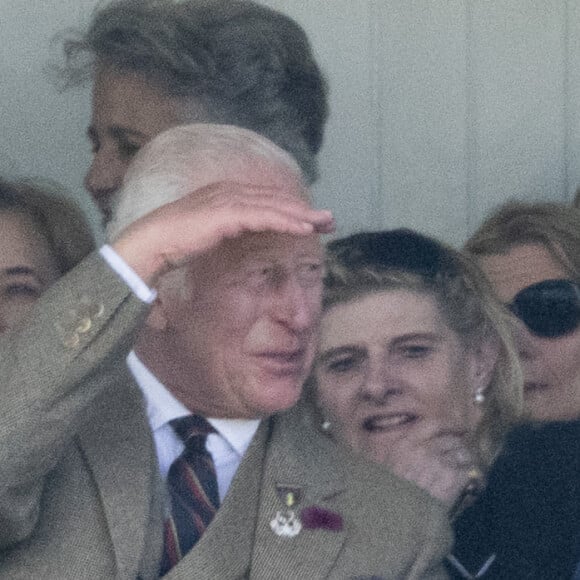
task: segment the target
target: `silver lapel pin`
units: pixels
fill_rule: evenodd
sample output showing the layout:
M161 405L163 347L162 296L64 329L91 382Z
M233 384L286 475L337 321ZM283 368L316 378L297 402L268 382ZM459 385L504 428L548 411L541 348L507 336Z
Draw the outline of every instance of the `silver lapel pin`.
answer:
M299 517L295 512L293 508L299 504L301 499L301 489L296 487L285 486L277 485L277 494L284 505L284 509L277 511L275 516L270 522L270 527L275 534L281 537L292 538L299 534L302 529L302 524Z

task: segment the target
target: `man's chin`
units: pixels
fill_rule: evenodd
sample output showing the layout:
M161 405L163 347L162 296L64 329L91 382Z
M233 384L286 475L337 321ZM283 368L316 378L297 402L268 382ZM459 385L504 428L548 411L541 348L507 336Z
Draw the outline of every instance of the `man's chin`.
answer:
M278 380L274 386L273 384L267 385L266 383L260 391L259 400L256 400L255 405L259 410L261 416L267 416L282 411L286 410L294 406L298 401L302 392L302 382L296 383L295 381L289 382L281 382Z

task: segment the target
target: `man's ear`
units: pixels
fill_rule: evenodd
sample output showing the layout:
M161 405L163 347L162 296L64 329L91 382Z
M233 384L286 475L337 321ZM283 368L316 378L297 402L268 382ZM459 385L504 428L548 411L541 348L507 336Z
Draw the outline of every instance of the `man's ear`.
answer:
M500 352L500 345L499 340L495 337L484 337L480 342L472 347L469 357L470 359L470 376L472 384L472 393L475 397L477 393L484 394L491 381L493 374Z
M153 303L148 317L145 324L152 329L159 332L165 331L171 324L171 322L175 315L175 309L180 299L180 294L176 289L181 287L183 283L183 272L180 270L173 270L164 275L157 283L157 295Z
M145 323L146 325L155 330L160 332L166 330L168 323L168 319L165 307L165 303L161 296L161 293L159 293L152 305L148 316Z

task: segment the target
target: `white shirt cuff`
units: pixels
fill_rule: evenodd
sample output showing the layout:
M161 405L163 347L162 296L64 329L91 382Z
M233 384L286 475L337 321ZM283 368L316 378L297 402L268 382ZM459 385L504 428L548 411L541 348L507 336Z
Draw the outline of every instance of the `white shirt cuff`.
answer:
M135 295L145 303L150 304L154 301L157 296L156 290L150 288L126 262L117 253L110 245L104 244L99 251L102 257L107 263L120 277L129 287Z

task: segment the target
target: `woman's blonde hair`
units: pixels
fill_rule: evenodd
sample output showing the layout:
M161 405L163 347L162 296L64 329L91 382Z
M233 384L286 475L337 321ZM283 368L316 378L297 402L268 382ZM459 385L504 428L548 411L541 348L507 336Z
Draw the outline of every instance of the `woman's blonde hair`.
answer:
M546 248L552 256L564 269L573 280L580 282L580 209L569 205L545 202L528 203L524 202L508 202L497 209L485 220L466 243L464 248L466 252L476 257L507 253L515 246L526 244L538 244Z
M487 470L499 452L505 435L521 412L522 404L522 376L516 351L514 347L508 321L508 314L495 297L483 274L472 260L438 241L410 230L397 230L361 233L331 242L328 247L323 306L325 310L337 304L353 301L372 293L400 289L423 293L434 298L449 327L472 349L488 341L498 345L498 356L482 407L483 415L474 437L481 467Z

